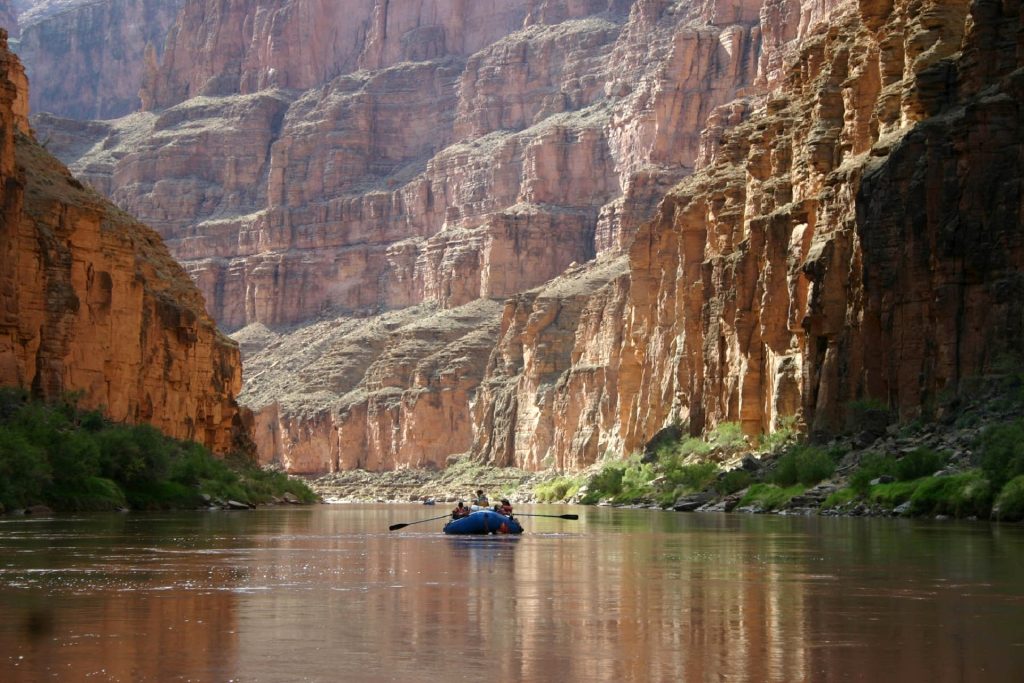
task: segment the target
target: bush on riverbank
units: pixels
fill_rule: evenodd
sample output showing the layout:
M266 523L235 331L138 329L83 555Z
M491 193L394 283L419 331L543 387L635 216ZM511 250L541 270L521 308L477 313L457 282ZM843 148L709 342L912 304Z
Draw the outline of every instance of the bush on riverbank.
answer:
M1001 487L1014 478L1024 474L1024 418L1013 421L991 426L983 432L978 444L981 455L981 466L982 470L995 487Z
M947 461L947 457L930 449L922 447L918 448L898 459L892 456L873 453L862 458L859 467L850 478L850 487L862 496L866 496L871 488L871 482L886 475L898 481L907 482L931 475L943 468Z
M1001 521L1024 521L1024 474L1011 480L1004 486L997 499L994 509L994 515Z
M581 482L579 478L563 476L544 482L536 486L534 493L538 501L542 503L560 503L571 499L577 494L581 486Z
M982 473L976 470L957 475L926 478L921 481L910 498L911 513L917 515L945 515L957 517L975 516L985 518L990 515L994 498L992 486Z
M290 492L303 502L315 502L316 495L304 484L279 473L266 472L238 457L228 462L217 459L199 444L171 439L149 425L120 425L107 422L98 412L77 410L74 396L54 406L28 400L26 392L3 388L0 392L0 505L9 510L41 503L62 511L111 510L127 506L136 509L193 508L203 504L203 493L214 499L231 499L250 504L264 503Z
M808 445L797 445L780 457L772 476L772 481L781 487L792 487L799 483L805 486L812 486L832 476L836 465L831 455L823 449Z
M793 486L783 487L774 484L764 483L751 485L739 503L739 507L753 507L765 511L770 511L781 507L787 503L793 498L807 490L804 486L798 484Z

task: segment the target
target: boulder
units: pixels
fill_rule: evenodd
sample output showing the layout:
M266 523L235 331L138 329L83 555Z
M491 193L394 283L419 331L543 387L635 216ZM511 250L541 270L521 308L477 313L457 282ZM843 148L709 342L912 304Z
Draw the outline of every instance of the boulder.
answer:
M708 503L714 499L715 495L709 492L701 492L692 494L679 498L672 506L675 511L684 512L690 512L694 511Z

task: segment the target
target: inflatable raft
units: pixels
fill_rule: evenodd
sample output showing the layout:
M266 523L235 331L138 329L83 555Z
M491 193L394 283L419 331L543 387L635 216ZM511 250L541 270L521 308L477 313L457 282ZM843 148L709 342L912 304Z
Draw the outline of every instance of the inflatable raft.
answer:
M523 534L523 528L516 519L505 516L492 510L478 510L465 517L449 521L442 530L447 534L464 535L507 534Z

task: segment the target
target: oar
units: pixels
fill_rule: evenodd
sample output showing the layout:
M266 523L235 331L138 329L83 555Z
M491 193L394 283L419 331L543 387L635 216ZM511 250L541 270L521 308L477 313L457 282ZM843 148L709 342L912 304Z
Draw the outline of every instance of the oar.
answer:
M555 515L539 514L519 513L515 513L515 516L519 517L523 516L530 517L545 517L562 519L571 520L579 520L579 514L569 514Z
M411 525L444 519L450 517L450 513L439 517L420 520L415 522L408 523L404 523L396 524L389 526L389 531L398 530Z

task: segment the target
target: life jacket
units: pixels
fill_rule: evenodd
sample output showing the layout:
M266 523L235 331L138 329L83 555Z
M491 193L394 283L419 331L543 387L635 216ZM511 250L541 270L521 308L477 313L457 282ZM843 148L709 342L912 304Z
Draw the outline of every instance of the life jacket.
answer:
M457 519L468 516L470 512L469 508L465 507L461 508L457 507L453 509L452 514L453 519Z
M513 509L511 505L502 505L498 511L502 514L511 518Z

